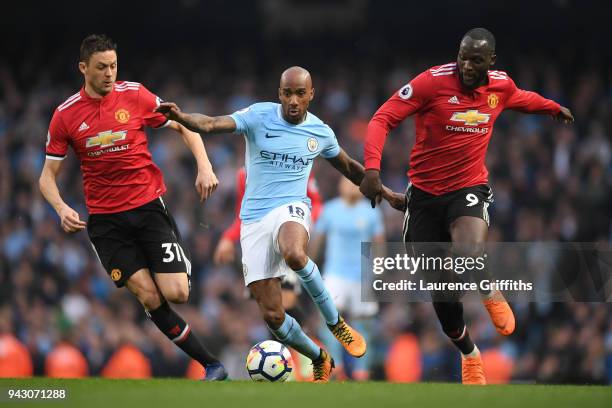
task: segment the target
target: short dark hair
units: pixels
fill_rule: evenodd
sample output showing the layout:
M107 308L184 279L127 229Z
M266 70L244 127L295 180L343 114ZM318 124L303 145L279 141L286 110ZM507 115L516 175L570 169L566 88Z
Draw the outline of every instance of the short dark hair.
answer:
M116 52L117 48L117 44L113 42L111 38L103 34L91 34L84 39L81 44L80 51L80 62L88 62L91 56L92 55L97 52L102 52L111 50Z
M473 28L466 33L463 37L464 38L468 37L474 40L483 40L487 42L491 49L491 51L495 51L496 43L494 35L488 30L484 28Z

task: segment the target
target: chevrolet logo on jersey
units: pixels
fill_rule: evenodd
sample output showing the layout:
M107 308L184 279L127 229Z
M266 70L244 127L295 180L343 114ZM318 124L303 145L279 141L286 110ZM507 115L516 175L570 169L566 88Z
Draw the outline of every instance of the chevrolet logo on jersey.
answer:
M490 114L481 113L476 110L468 110L464 112L454 112L450 120L457 122L462 122L466 125L472 126L476 126L480 124L488 123L490 118Z
M127 131L122 131L114 132L110 130L101 132L95 136L88 138L86 142L86 148L95 147L100 147L102 148L114 145L116 141L125 140Z

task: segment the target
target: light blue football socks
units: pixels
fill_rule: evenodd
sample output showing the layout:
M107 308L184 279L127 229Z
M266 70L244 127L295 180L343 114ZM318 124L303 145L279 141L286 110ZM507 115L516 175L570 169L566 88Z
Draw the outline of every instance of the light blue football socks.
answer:
M315 360L319 358L321 352L321 348L315 344L313 340L306 335L297 321L293 317L286 313L285 314L285 318L279 329L270 329L277 339L284 344L291 347L312 360Z
M320 272L316 264L309 258L307 264L303 269L295 271L302 283L302 285L306 290L316 305L328 325L332 326L337 324L339 320L339 314L331 296L324 285Z

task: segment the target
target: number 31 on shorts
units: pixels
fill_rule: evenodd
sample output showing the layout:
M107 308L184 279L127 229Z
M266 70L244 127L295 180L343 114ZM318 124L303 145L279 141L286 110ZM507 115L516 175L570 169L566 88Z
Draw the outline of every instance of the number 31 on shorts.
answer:
M182 262L182 248L176 243L162 243L161 246L164 251L164 258L161 260L165 263L169 263L172 262L176 259L178 262Z

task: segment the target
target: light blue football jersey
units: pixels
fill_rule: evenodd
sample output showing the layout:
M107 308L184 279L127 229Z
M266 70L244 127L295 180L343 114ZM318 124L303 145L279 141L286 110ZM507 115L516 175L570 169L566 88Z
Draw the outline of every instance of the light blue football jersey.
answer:
M300 201L311 205L306 193L308 180L314 160L318 155L328 158L336 157L341 151L334 133L331 128L314 115L308 112L304 121L296 126L283 119L280 104L268 102L254 104L231 115L236 124L236 133L243 134L246 140L245 165L247 177L246 188L241 207L240 218L245 223L253 222L262 218L273 209L291 202Z
M344 279L355 281L360 281L361 271L361 242L371 242L373 237L384 233L384 225L382 213L379 207L372 209L369 200L361 199L355 205L350 206L340 198L336 198L325 203L315 227L316 234L326 234L325 264L323 270L326 276L334 276Z

